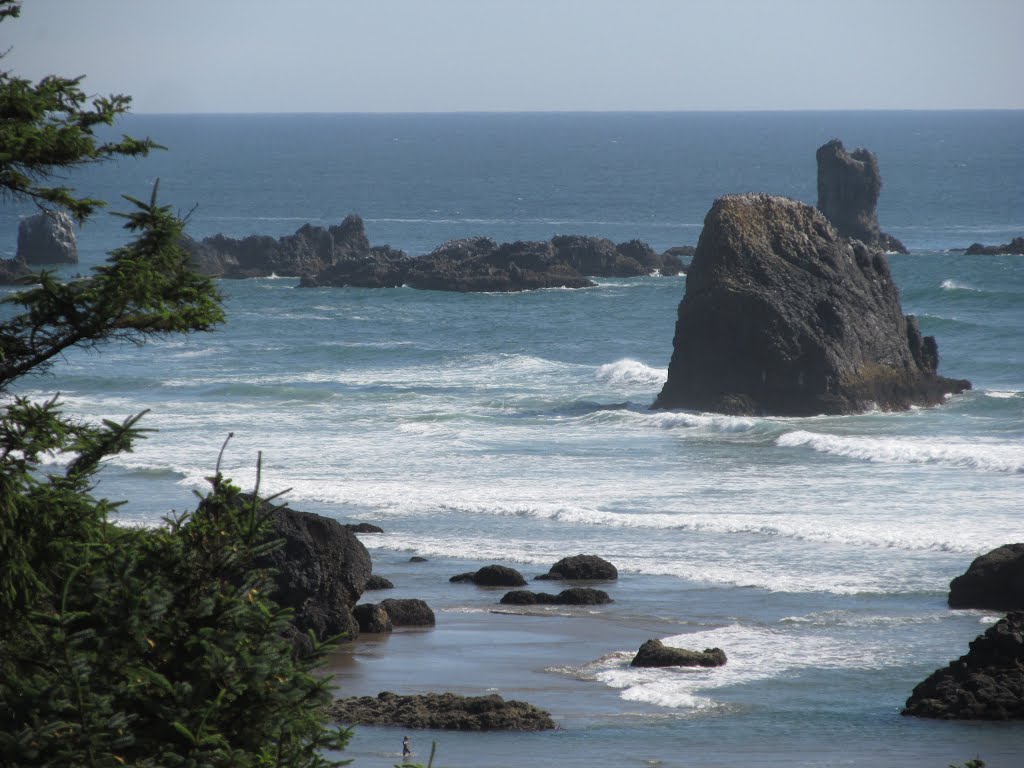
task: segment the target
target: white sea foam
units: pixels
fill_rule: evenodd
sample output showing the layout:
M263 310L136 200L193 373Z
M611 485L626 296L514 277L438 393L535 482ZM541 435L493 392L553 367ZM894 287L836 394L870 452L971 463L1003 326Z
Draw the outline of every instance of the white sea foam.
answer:
M645 413L639 415L643 420L659 428L665 429L684 428L703 428L725 433L738 433L747 432L755 428L758 423L756 419L705 413L700 414L677 412L666 412L664 413Z
M993 472L1012 473L1024 473L1024 446L994 441L973 441L951 438L927 438L843 436L798 430L786 433L777 438L776 444L781 447L808 447L816 451L832 455L880 463L933 464Z
M604 381L614 386L633 385L639 384L644 385L659 386L663 385L667 378L667 370L660 368L654 368L638 361L626 358L612 363L601 365L597 370L595 376L598 380Z
M1023 392L1008 391L988 390L981 393L989 397L999 399L1008 399L1019 398L1024 396Z
M941 288L945 290L960 290L965 291L980 292L980 290L968 285L951 279L949 279L942 281Z

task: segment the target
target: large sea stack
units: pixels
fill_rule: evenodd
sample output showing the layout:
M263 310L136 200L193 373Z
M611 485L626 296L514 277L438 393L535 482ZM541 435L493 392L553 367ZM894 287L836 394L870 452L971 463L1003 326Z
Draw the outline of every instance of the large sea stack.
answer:
M78 257L74 224L70 216L64 212L45 211L22 219L19 223L16 259L31 265L78 264Z
M970 388L970 382L937 376L938 352L934 338L921 336L915 317L903 315L885 255L841 236L819 210L788 198L746 193L717 199L706 217L679 308L668 378L654 408L684 408L738 414L804 415L857 413L876 407L889 410L941 403L945 395Z
M876 208L882 185L877 157L867 149L859 148L848 154L840 139L833 139L816 150L818 207L842 236L860 240L869 246L907 254L907 249L898 239L880 231Z

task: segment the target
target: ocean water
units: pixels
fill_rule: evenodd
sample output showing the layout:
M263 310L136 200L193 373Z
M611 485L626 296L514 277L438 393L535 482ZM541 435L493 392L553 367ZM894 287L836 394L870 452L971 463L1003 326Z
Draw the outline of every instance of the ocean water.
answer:
M437 629L361 640L334 659L340 692L443 690L499 693L545 706L563 728L549 734L413 734L421 758L437 737L442 765L943 766L979 755L996 768L1021 765L1024 725L994 723L937 723L898 716L913 686L958 655L999 616L946 608L947 583L983 551L1024 538L1024 256L967 257L954 251L976 241L1000 244L1024 232L1024 113L908 113L134 116L120 127L168 146L150 158L85 169L70 180L82 191L116 202L121 192L144 198L158 177L162 200L187 213L192 235L288 234L307 222L331 225L353 211L363 215L371 242L422 254L449 238L483 234L505 241L578 233L647 241L657 248L696 243L704 214L719 194L761 190L816 201L814 149L834 136L877 152L883 177L879 223L912 250L889 258L904 306L939 343L941 374L972 379L975 388L937 408L843 417L750 418L648 408L664 381L685 277L601 279L592 290L463 295L409 290L297 289L294 278L222 282L228 321L214 333L95 353L73 352L48 376L21 381L21 391L43 398L58 390L69 411L87 418L120 418L150 408L144 424L160 430L105 468L97 492L127 502L119 517L145 525L191 505L229 432L225 468L241 485L253 484L260 451L264 492L283 491L296 508L382 525L386 534L364 536L378 572L396 582L395 596L425 597L438 613ZM598 553L619 567L620 581L606 587L616 602L600 609L497 612L500 592L447 583L448 576L497 561L534 576L566 554ZM633 670L631 655L650 636L689 648L723 647L730 663L716 670ZM392 765L402 732L361 727L348 753L360 766ZM79 233L83 271L123 240L117 220L102 213ZM0 211L1 252L12 255L21 207L8 202Z

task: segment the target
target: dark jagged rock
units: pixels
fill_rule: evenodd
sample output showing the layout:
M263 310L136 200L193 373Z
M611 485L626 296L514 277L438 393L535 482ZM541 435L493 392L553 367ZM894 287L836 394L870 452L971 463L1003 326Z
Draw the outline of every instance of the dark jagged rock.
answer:
M404 253L386 246L372 248L366 255L355 255L344 258L316 273L303 274L299 287L399 288L407 283L409 272L415 260Z
M631 666L640 667L698 666L703 667L714 667L724 665L727 661L725 652L719 648L707 648L703 652L665 646L660 639L650 639L643 644L631 662Z
M293 234L276 239L268 236L250 236L240 240L220 234L197 241L185 237L182 244L190 254L197 269L205 274L230 278L264 277L272 275L297 277L306 274L318 274L340 261L369 257L371 251L362 220L357 214L349 214L341 224L327 228L305 224Z
M992 720L1024 720L1024 611L1010 613L969 644L969 652L933 674L915 688L902 711L903 715L943 719Z
M503 730L508 731L536 731L553 729L557 727L548 713L524 702L504 699L497 694L475 697L466 697L450 693L431 693L405 696L383 691L376 697L355 697L336 700L328 709L330 716L338 722L348 725L386 725L410 728L473 731Z
M601 581L616 580L618 576L617 570L613 564L595 555L580 554L575 556L566 557L554 564L547 573L535 577L536 580L574 580Z
M505 566L495 564L482 567L476 571L453 576L449 581L455 583L470 582L479 586L496 587L525 586L527 582L521 574L515 569Z
M23 260L16 258L9 259L0 259L0 285L15 285L24 284L26 280L32 273Z
M679 307L667 381L653 408L684 408L738 414L808 415L857 413L876 407L889 410L942 403L946 394L970 389L970 382L937 376L938 351L934 337L922 337L915 319L903 315L885 255L840 236L820 211L790 199L759 194L720 197L708 212Z
M378 604L387 612L393 627L430 627L435 626L436 621L434 613L424 600L416 599L387 599Z
M562 591L556 595L525 590L516 590L506 593L500 601L501 604L510 605L602 605L614 602L606 592L586 587L574 587Z
M968 255L1024 255L1024 237L1017 237L1012 239L1010 243L1000 245L988 246L978 243L971 244L964 252Z
M361 632L375 634L389 633L394 629L389 615L385 608L378 604L368 603L360 603L353 608L352 612Z
M409 562L414 563L419 563L428 562L428 559L426 557L418 556L413 556L409 558Z
M354 638L358 636L358 626L352 616L352 609L359 599L371 574L371 561L367 550L351 531L333 519L276 505L270 517L273 537L285 539L283 546L259 558L256 566L276 570L274 599L282 605L294 609L292 623L302 635L312 629L320 639L341 634Z
M951 608L972 608L1002 611L1024 610L1024 543L1014 543L999 547L975 559L966 572L951 581L948 603Z
M25 218L19 222L16 259L30 265L78 264L78 257L74 224L70 216L63 212L45 211Z
M365 522L359 522L361 523L345 524L347 528L355 533L371 533L375 534L380 533L384 533L384 531L381 527Z
M384 577L373 574L368 581L364 591L372 591L388 589L393 589L394 585L390 580Z
M817 173L818 207L842 236L860 240L870 247L907 254L905 246L897 239L880 231L876 209L882 183L876 156L865 148L859 148L849 154L839 139L834 139L817 149Z
M656 266L647 267L635 258L622 252L613 242L607 239L578 235L559 235L552 238L551 242L557 258L578 272L584 275L611 277L631 277L649 274Z

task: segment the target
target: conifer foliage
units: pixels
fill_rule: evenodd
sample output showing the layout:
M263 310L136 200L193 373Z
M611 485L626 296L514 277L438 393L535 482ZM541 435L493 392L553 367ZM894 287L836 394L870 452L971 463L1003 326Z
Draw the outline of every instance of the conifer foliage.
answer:
M348 733L327 727L324 706L331 698L329 681L316 673L328 647L311 638L312 650L299 656L285 634L290 614L271 600L269 575L251 564L271 546L266 507L247 502L216 466L210 489L194 513L169 517L157 528L137 529L115 525L110 516L120 504L93 494L102 459L127 451L144 435L138 414L122 422L84 423L63 413L58 396L36 403L11 391L24 377L46 369L67 350L118 341L140 343L168 334L210 330L224 318L214 284L194 272L179 245L182 221L156 202L156 189L149 201L133 200L125 225L136 237L88 277L64 283L44 272L36 284L5 299L0 318L0 766L159 766L318 767L341 764L330 756L344 747ZM44 185L50 174L86 162L147 151L153 143L126 138L115 144L96 144L91 130L128 109L128 97L101 99L84 109L79 79L48 78L35 85L0 71L0 194L64 208L83 220L99 202L75 197L72 189ZM18 15L18 2L0 0L0 21Z

